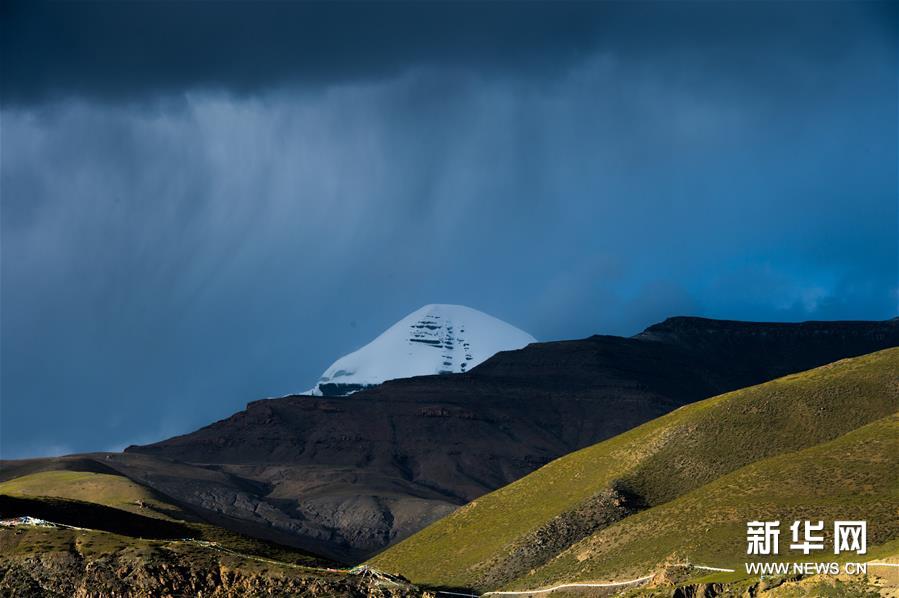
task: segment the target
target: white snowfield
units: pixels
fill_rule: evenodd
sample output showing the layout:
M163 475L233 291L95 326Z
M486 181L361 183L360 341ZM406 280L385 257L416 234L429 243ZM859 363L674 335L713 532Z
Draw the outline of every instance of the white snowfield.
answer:
M347 394L361 387L376 385L387 380L440 373L459 373L467 371L500 351L518 349L537 341L531 335L507 323L477 310L459 305L429 304L406 316L364 347L337 360L326 370L315 387L305 394L323 395L322 385L342 385L329 387L323 394Z

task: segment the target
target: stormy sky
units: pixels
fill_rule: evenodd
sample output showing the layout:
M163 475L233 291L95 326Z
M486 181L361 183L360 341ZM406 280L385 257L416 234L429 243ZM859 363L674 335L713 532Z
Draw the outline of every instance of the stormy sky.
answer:
M885 319L897 315L899 242L897 204L897 5L889 2L364 2L4 2L0 11L0 458L120 448L181 433L229 415L251 400L306 390L335 358L362 345L402 316L426 303L460 303L486 311L546 340L605 333L630 334L672 314L758 320Z

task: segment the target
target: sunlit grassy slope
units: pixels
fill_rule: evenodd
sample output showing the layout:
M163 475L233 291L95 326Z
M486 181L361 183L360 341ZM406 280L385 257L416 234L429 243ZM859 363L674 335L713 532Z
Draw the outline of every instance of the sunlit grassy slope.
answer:
M831 523L836 520L867 520L869 551L864 557L853 554L841 555L841 560L868 560L889 555L899 534L899 415L893 415L862 427L828 443L753 463L665 504L630 516L572 546L546 565L518 579L512 586L532 588L563 581L618 579L641 575L663 563L689 562L745 571L741 565L748 560L776 560L781 561L834 560ZM746 521L757 520L782 521L780 555L774 558L746 556ZM825 549L806 556L787 547L791 540L789 526L794 520L825 521Z
M30 500L40 508L33 512L15 512L16 516L26 514L81 527L97 527L104 529L103 525L88 522L105 521L111 525L108 529L116 529L116 512L123 511L141 516L149 530L161 525L153 520L183 524L183 536L219 543L233 550L294 563L321 564L328 561L301 551L245 536L205 522L168 501L153 491L122 476L99 473L62 470L40 472L19 477L0 483L0 498L4 495ZM50 537L57 533L61 538L70 537L71 533L54 530L43 535ZM114 509L101 512L91 505L100 505ZM115 536L120 541L128 536L112 535L96 536L102 538ZM11 515L0 511L0 516Z
M10 518L28 515L67 526L76 526L83 529L48 528L40 532L21 527L15 528L0 528L0 555L15 547L17 551L34 549L34 544L13 542L10 537L27 530L30 537L39 537L48 550L54 547L53 537L64 545L73 538L87 536L98 539L95 548L100 551L107 540L115 547L125 544L167 543L172 541L190 539L214 543L223 548L245 554L296 564L314 566L333 566L333 562L300 550L245 536L195 518L182 520L174 517L162 518L151 514L106 506L97 501L84 501L67 498L22 495L15 497L0 492L0 516Z
M87 501L141 514L146 516L170 519L182 519L184 515L179 508L167 502L148 489L122 476L98 473L61 470L63 471L46 471L27 475L0 483L0 494L22 497L51 497Z
M371 560L372 565L402 574L419 583L486 589L484 571L502 569L504 560L516 542L609 486L625 487L651 508L671 501L754 462L829 442L899 410L899 347L846 360L692 404L611 439L560 458L516 482L476 500ZM761 495L775 496L783 482L756 479ZM596 564L596 573L623 569L623 560L607 566ZM558 572L547 569L539 578L550 579ZM823 487L839 493L836 479Z

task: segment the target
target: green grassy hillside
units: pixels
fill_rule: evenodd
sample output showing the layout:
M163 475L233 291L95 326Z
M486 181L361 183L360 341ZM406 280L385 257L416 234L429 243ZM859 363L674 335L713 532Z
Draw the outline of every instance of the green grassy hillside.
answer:
M115 508L96 502L44 496L12 496L0 493L0 518L11 518L30 516L66 526L74 526L87 529L83 531L108 533L122 538L171 540L189 538L196 540L214 543L224 548L246 554L273 559L293 564L316 566L336 566L332 561L295 549L263 540L248 537L197 519L162 518L152 514ZM64 537L70 530L56 528L47 533L51 536L58 531ZM10 531L0 527L3 532Z
M149 489L138 484L122 476L100 473L62 470L63 471L45 471L19 477L0 483L0 494L19 497L45 497L69 499L90 502L141 514L147 516L168 519L183 519L190 518L182 510L168 502Z
M592 525L600 528L628 513L661 505L754 462L828 442L899 411L899 347L843 361L689 405L614 438L556 460L519 481L476 500L371 560L373 566L403 574L416 582L448 586L490 589L506 584L535 568L597 529L577 529L571 517L596 504L608 509L608 515ZM550 547L550 552L533 551L534 538L553 540L561 529L570 544ZM543 575L548 579L554 574L548 570ZM623 500L624 508L613 508ZM605 493L614 488L611 498Z
M266 541L254 539L206 522L155 492L120 475L82 471L62 470L50 470L29 474L0 482L0 518L29 515L59 523L109 532L116 532L115 537L127 537L130 529L137 530L129 534L138 537L182 538L187 537L215 543L235 551L297 564L310 565L334 565L331 561L302 551ZM51 538L55 533L63 538L71 535L70 531L52 530L44 534Z
M868 560L888 556L899 548L895 541L899 536L899 459L899 415L894 415L862 427L828 443L753 463L665 504L635 514L575 544L545 565L510 584L518 588L533 588L565 581L625 579L640 576L664 563L685 562L737 569L737 577L745 576L744 561L765 559L746 556L746 522L757 519L781 521L781 554L775 561L833 560L831 524L835 520L866 520L868 524L868 555L841 555L843 560ZM798 519L827 521L824 534L826 550L813 552L809 557L788 550L790 523Z

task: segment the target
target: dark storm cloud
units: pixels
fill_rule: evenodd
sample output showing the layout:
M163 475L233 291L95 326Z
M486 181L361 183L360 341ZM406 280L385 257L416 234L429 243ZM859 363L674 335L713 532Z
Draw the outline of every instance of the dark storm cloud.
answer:
M0 452L5 456L107 448L177 434L231 413L250 400L307 389L326 366L425 302L463 303L498 316L545 340L608 333L630 334L671 314L778 320L893 317L897 306L897 69L895 4L827 2L308 4L304 3L4 3L0 250L2 359L0 363Z
M489 66L518 61L552 63L558 54L569 54L592 44L598 6L571 4L552 9L537 3L513 6L496 3L487 4L335 2L186 2L143 2L55 3L23 2L7 6L4 33L9 98L21 102L71 94L113 98L163 93L197 87L220 88L244 92L289 82L316 84L393 75L415 63L471 64Z
M595 52L611 51L620 56L652 58L656 69L692 64L695 77L704 68L735 69L718 75L776 83L780 68L764 59L777 53L782 59L829 63L860 41L856 34L861 20L873 35L895 26L896 10L894 2L830 3L823 11L817 2L285 2L172 2L168 1L52 2L6 0L3 5L4 101L13 105L76 95L107 99L142 99L201 87L246 93L286 84L310 86L392 76L419 65L474 69L488 76L554 76L571 63Z

